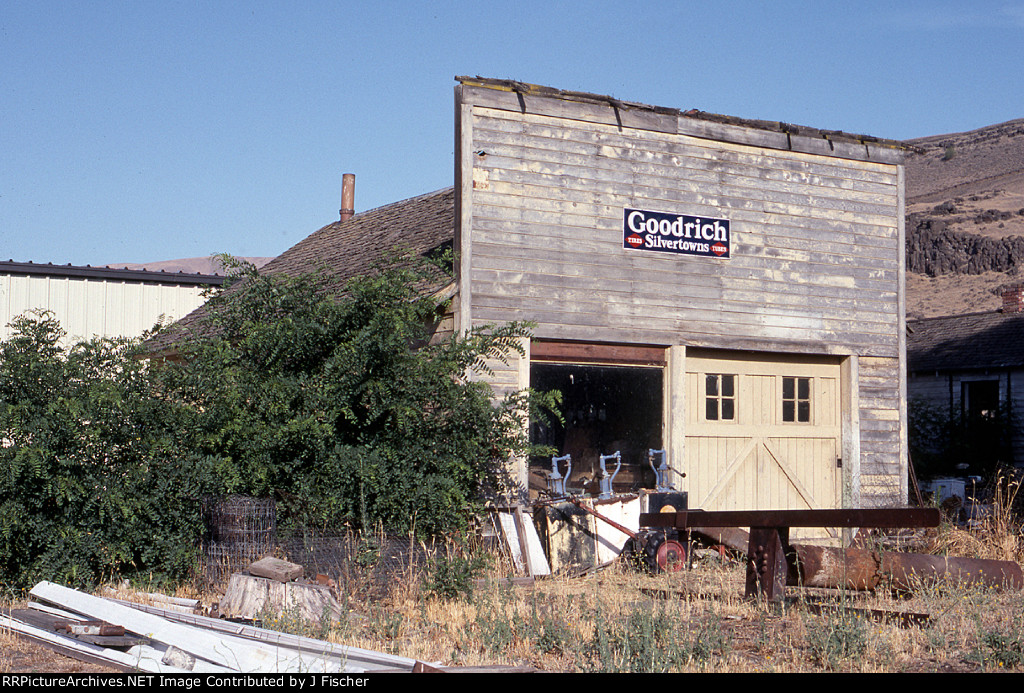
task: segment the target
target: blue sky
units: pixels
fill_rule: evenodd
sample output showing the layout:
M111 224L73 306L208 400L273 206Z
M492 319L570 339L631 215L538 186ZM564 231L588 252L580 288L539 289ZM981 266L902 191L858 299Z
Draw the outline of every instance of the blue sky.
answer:
M4 0L0 7L0 259L80 265L156 261L226 252L242 256L275 256L338 216L342 172L356 173L356 211L445 187L453 182L453 77L463 74L512 79L669 107L701 110L899 139L962 131L1024 117L1024 0L813 2L515 2L182 2Z

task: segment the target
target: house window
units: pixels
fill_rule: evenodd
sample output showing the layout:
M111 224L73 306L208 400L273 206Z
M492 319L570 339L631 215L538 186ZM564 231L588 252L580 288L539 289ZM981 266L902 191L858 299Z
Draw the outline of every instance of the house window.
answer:
M705 374L705 418L709 421L736 421L736 393L735 386L736 374Z
M991 420L997 418L999 413L999 380L985 380L983 381L967 381L961 383L963 406L966 417L969 421L978 420Z
M811 419L811 378L805 377L782 377L782 418L783 422L809 423Z

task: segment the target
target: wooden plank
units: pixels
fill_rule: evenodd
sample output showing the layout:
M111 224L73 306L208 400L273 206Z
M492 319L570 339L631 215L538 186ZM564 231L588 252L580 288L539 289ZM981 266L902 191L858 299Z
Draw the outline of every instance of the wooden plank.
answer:
M161 657L153 655L141 656L95 645L57 634L34 626L19 622L0 613L0 626L10 630L18 635L42 644L59 653L83 661L108 666L123 672L143 671L153 673L164 673L189 674L193 671L164 664L160 661ZM229 672L224 668L218 668L217 672Z
M605 363L615 363L660 366L665 364L667 359L665 347L655 346L625 345L535 340L531 344L531 360L535 362Z
M510 315L518 310L527 311L535 322L560 323L587 322L585 315L592 315L590 322L609 325L617 318L654 321L670 319L674 322L687 320L732 326L732 332L754 335L769 334L772 330L791 329L817 338L850 343L860 343L868 340L896 344L891 328L896 318L868 320L866 315L848 311L848 320L858 319L859 330L850 331L849 324L838 317L827 320L812 320L800 309L775 305L758 307L756 303L744 304L733 302L725 308L717 309L713 320L704 319L710 308L699 305L673 312L672 304L657 304L645 302L588 302L581 299L566 299L556 295L546 297L520 296L496 296L480 293L476 300L478 310L502 309ZM684 329L680 334L681 339L689 331ZM595 337L605 339L599 332Z
M767 199L795 202L809 200L817 207L889 213L896 207L895 190L885 194L860 193L835 187L809 186L802 184L767 184L761 176L742 179L712 170L692 169L682 166L663 168L664 178L658 178L656 173L645 173L642 166L630 166L628 180L624 181L622 172L600 176L593 170L580 169L578 174L564 166L552 167L540 171L530 162L506 160L489 156L484 170L488 171L488 191L500 191L498 184L524 187L529 186L543 197L573 197L578 200L598 194L622 197L624 182L630 183L630 197L657 199L672 192L696 195L712 189L721 200L721 206L739 207L741 202L760 202Z
M418 660L410 658L343 645L225 620L193 614L184 614L149 605L139 604L116 599L111 601L179 623L217 632L250 639L254 641L301 651L313 655L333 658L348 664L346 671L411 670Z
M270 556L267 556L249 565L247 570L251 575L283 582L294 580L302 577L304 572L303 566Z
M707 139L785 150L810 152L824 156L890 163L901 163L905 155L902 150L883 144L858 145L841 139L827 141L818 132L815 137L764 130L748 125L720 123L679 114L672 115L641 108L615 108L610 104L589 103L530 93L519 94L482 87L462 85L463 100L488 108L555 117L661 132L684 134Z
M592 159L594 172L615 169L619 160L628 160L637 165L696 165L737 173L743 168L755 170L766 180L801 181L811 184L827 181L831 185L845 180L851 190L895 191L897 176L894 167L714 142L681 136L661 136L637 132L622 132L598 126L580 126L571 122L529 117L515 122L478 110L473 121L476 142L481 145L488 156L509 157L513 159L547 161L564 159L585 167L584 158ZM769 162L776 175L765 178L765 162ZM643 158L635 154L641 151Z
M712 188L696 183L688 185L681 181L678 185L664 191L689 192L693 197L685 212L692 215L719 218L730 215L734 210L743 209L786 217L825 218L847 224L873 225L889 229L895 229L895 205L871 205L864 203L844 202L810 195L776 194L742 198L739 190L732 190L723 186ZM565 199L565 191L550 187L490 180L486 191L478 191L481 204L486 204L503 196L509 198L509 208L526 212L609 219L621 224L623 207L654 206L638 195L616 200L613 192L606 195L586 194L587 201L576 202ZM532 200L528 209L513 202L524 198ZM623 205L621 199L629 200ZM620 186L618 195L622 195Z
M676 128L674 116L661 114L646 110L627 108L614 108L610 105L594 103L572 102L535 94L518 94L486 88L463 85L463 99L479 106L517 112L596 122L619 127L668 132L673 132Z
M524 514L523 506L516 506L514 511L516 519L517 529L521 541L523 555L526 559L530 576L547 576L551 574L551 570L541 544L539 536L532 520Z
M884 295L864 297L863 293L854 295L829 287L779 283L771 288L772 296L771 305L777 305L783 308L814 307L831 314L840 313L858 321L879 323L892 326L896 319L891 301L886 301ZM520 272L481 269L474 272L474 276L490 296L514 296L534 298L556 298L573 301L594 298L592 280L588 277L557 275L537 275ZM726 301L742 309L744 304L765 305L764 295L768 288L765 282L749 279L739 279L732 282L729 288L710 285L680 286L670 283L662 294L650 300L649 305L673 306L671 300L676 297L685 302L708 305ZM601 284L611 301L634 301L633 283L626 279L607 279Z
M814 232L834 242L841 242L849 238L871 243L895 246L898 239L895 223L875 224L817 216L781 216L767 213L758 203L747 202L729 207L705 205L698 196L688 197L680 191L664 191L661 197L642 197L621 195L609 199L603 215L581 214L578 207L560 211L528 209L514 199L491 194L481 196L477 219L503 221L549 228L556 220L554 214L559 214L558 226L594 231L621 232L623 207L647 206L664 209L684 205L688 213L713 217L725 216L736 226L738 231L773 236L788 233L796 234Z
M513 513L505 511L498 511L498 516L503 535L512 560L514 569L518 572L523 572L527 570L527 565L519 539L519 535Z
M471 270L473 259L471 230L473 215L473 186L472 173L474 152L472 148L473 132L472 105L463 103L464 86L460 85L456 88L455 109L455 187L459 194L456 196L454 249L458 265L456 275L458 286L457 298L454 302L454 330L463 336L472 324L472 297Z
M41 582L30 591L33 596L90 616L123 625L129 630L190 653L229 669L248 672L284 672L293 671L316 672L341 670L334 664L321 658L276 648L265 648L233 638L170 622L160 617L48 582Z

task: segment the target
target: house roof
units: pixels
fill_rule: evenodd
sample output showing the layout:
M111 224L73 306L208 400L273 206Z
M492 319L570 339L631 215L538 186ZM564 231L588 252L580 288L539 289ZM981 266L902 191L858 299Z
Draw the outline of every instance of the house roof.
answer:
M1024 313L1008 313L994 311L908 321L908 369L912 372L991 369L1024 366Z
M296 276L321 270L329 277L328 289L339 290L350 279L370 272L386 250L399 247L421 257L454 241L454 187L441 190L393 203L357 214L345 221L336 221L321 228L261 268L258 273ZM151 354L173 350L174 344L201 322L208 310L202 305L149 342Z

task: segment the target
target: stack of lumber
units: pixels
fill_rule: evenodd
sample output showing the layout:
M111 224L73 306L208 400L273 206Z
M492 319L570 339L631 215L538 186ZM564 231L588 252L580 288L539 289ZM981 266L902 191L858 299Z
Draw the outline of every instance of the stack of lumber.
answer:
M431 666L413 659L268 630L252 626L161 608L94 596L49 582L40 582L30 592L37 601L30 603L28 609L15 610L10 617L0 614L0 626L80 660L100 663L125 671L141 671L155 673L321 673L408 672L430 670Z

